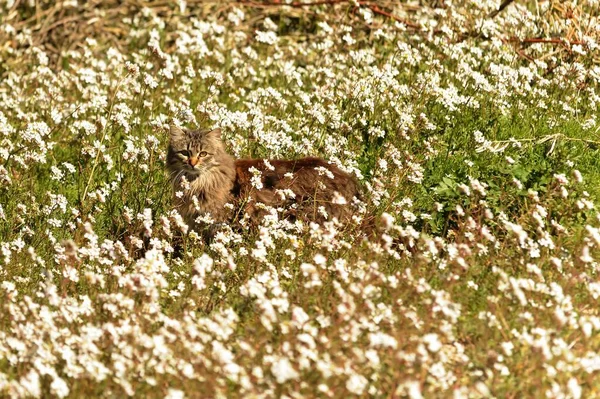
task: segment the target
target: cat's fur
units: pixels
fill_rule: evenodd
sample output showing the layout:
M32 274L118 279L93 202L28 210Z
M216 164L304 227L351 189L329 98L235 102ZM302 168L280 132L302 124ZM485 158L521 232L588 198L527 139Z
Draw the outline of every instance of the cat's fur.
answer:
M284 209L283 213L286 218L320 222L336 219L345 224L350 222L353 214L351 204L354 198L359 196L359 186L354 178L334 165L319 158L312 157L293 160L273 160L251 159L234 160L225 150L220 137L220 129L205 131L184 130L172 125L170 129L170 137L167 156L167 165L173 186L175 206L184 219L193 229L198 230L203 225L195 220L200 216L209 215L216 222L227 223L247 215L252 222L259 222L264 213L262 204Z

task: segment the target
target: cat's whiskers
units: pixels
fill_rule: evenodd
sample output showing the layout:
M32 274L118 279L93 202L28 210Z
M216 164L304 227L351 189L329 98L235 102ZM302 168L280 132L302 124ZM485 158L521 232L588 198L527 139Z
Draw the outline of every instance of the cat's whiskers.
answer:
M176 186L180 184L181 182L182 177L185 175L185 170L181 169L182 170L178 170L171 173L176 175L171 180L173 185Z
M171 180L173 182L177 182L180 176L184 171L181 169L177 170L175 170L170 173L169 176L169 180Z

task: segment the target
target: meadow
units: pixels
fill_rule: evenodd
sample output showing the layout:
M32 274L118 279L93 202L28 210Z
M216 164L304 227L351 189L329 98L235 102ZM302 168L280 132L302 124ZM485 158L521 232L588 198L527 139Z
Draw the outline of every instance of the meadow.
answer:
M272 397L481 398L600 398L600 216L598 212L600 189L600 4L597 0L243 1L92 1L0 0L0 397L268 398ZM228 229L207 245L172 208L172 192L164 164L170 123L190 128L221 128L228 150L237 157L270 158L323 157L356 176L365 192L356 220L377 219L380 239L368 240L329 224L292 223L280 217L281 209L271 209L258 229Z

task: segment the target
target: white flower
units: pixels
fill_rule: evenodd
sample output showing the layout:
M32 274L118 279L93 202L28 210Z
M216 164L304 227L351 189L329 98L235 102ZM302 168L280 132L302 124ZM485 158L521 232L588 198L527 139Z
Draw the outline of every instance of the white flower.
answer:
M158 83L154 77L147 73L145 73L143 74L144 78L144 83L149 87L154 90L157 86L158 88Z
M27 375L21 378L20 385L25 388L27 394L33 397L38 398L41 396L41 392L40 379L39 375L36 371L32 369ZM2 378L0 378L0 384L2 384Z
M485 142L486 140L482 132L478 130L477 130L473 132L473 134L475 142L481 144Z
M59 181L64 177L64 172L59 169L58 167L54 166L52 166L51 169L52 174L51 177L52 180Z
M277 43L279 39L277 35L274 31L257 31L256 34L256 40L259 42L264 43L270 45L276 44Z
M165 399L184 399L185 397L185 395L183 391L174 389L169 389L166 396L165 395Z
M345 197L341 195L338 191L335 191L332 199L332 203L338 205L346 205L347 203L347 201Z
M280 358L272 364L271 369L271 373L275 376L277 383L281 384L289 380L297 379L300 376L292 366L288 358Z
M358 395L362 395L366 388L368 384L368 380L361 375L355 374L352 374L346 383L346 389L352 393Z
M582 249L580 260L585 263L590 263L594 261L593 257L590 254L590 249L588 245L585 245Z
M427 347L429 351L435 353L439 351L442 348L442 344L439 339L438 335L434 333L429 333L431 334L426 334L423 338L423 342L427 344Z
M422 399L421 386L421 384L417 381L411 381L407 383L406 382L408 393L408 397L411 399Z
M386 212L382 213L382 214L380 219L384 228L386 231L393 227L395 223L395 220L393 216Z
M557 180L560 185L564 185L568 183L568 179L565 174L554 174L554 178Z
M262 172L258 169L254 167L252 167L247 170L252 174L251 181L251 185L258 190L262 190L263 189L262 176Z
M570 378L567 384L567 388L571 396L571 398L576 399L580 399L582 395L582 389L578 382L576 378Z
M65 381L59 377L58 376L54 376L53 380L50 386L50 389L53 394L60 398L64 398L64 397L68 396L70 391Z
M292 312L292 320L293 320L299 325L303 325L308 322L310 318L302 308L297 306L294 306Z

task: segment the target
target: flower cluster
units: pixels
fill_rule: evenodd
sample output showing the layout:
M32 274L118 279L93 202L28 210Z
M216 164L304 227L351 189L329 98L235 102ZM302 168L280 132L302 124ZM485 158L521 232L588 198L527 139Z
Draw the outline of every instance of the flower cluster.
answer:
M587 398L600 390L600 309L600 220L595 183L600 176L593 132L598 132L599 88L597 1L513 2L497 13L498 1L460 1L378 6L356 1L315 4L246 2L214 5L147 3L147 7L61 2L59 13L50 2L0 2L0 118L0 397L345 397L489 397L541 395L552 398ZM355 176L364 189L360 199L334 197L335 203L358 208L350 227L331 221L321 225L288 218L290 210L255 204L265 217L257 227L241 214L236 225L218 225L209 243L173 210L171 188L165 170L167 130L170 121L192 127L221 127L226 148L237 157L290 158L319 155ZM63 25L83 18L88 25L98 24L98 34L52 42ZM264 189L264 179L259 170L251 170L253 188ZM281 199L295 194L281 189ZM335 179L325 168L318 173Z

